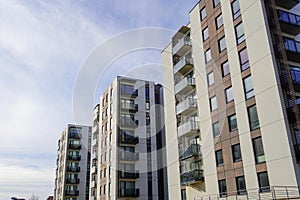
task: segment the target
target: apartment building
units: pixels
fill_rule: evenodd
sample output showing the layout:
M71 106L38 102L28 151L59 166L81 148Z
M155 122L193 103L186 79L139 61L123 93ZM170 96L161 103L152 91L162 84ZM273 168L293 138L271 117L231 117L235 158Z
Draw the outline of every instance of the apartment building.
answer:
M165 125L167 145L168 183L169 199L176 200L183 199L217 199L222 198L245 199L285 199L299 196L300 126L299 106L300 102L300 44L297 40L297 36L300 32L300 21L299 10L295 9L300 0L200 0L198 4L189 12L190 22L185 26L181 27L173 37L171 43L162 51L164 87L169 88L164 90Z
M90 164L91 135L92 127L88 126L85 126L69 124L66 129L62 132L61 137L58 142L58 152L56 174L54 196L55 200L89 200Z
M100 103L96 106L94 110L92 134L91 169L90 199L95 200L114 199L137 199L141 200L146 199L168 199L167 190L166 169L163 164L166 164L165 151L165 140L163 123L162 94L162 86L150 81L146 81L123 77L117 77L100 97Z

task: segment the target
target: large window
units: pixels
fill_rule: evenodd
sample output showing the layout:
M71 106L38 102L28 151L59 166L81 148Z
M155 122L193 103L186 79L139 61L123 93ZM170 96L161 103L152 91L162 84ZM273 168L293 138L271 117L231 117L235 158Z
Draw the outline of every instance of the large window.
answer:
M219 189L220 197L226 197L227 195L227 193L226 180L220 180L218 181Z
M222 150L218 150L218 152L217 150L215 154L216 156L216 165L219 166L223 165L224 164L223 159L223 157Z
M249 60L247 50L245 47L244 49L243 49L239 52L239 56L240 64L242 71L247 70L245 69L249 68L250 64L249 66Z
M216 29L218 29L223 25L223 21L222 14L220 14L216 19L215 21L216 25Z
M258 180L261 193L262 192L268 192L270 191L269 184L268 176L267 172L262 172L257 174L258 176Z
M208 27L204 28L202 32L203 40L204 41L208 39L209 37Z
M235 27L236 38L237 44L238 44L242 43L245 39L245 37L243 25L244 24L240 23L236 26Z
M226 101L228 103L232 101L233 101L233 97L232 86L228 87L230 88L225 89Z
M181 198L182 200L186 200L186 190L184 189L182 190L181 191Z
M219 122L216 122L212 124L213 132L213 136L216 137L220 135L220 133Z
M260 137L253 139L253 146L255 157L256 164L264 163L265 161L264 148L263 150L262 138Z
M252 78L253 77L249 76L243 79L244 89L246 99L249 99L254 96L254 91L252 83Z
M244 176L239 176L241 177L236 177L236 183L237 191L238 195L245 194L246 194L246 187L245 180Z
M206 8L205 7L201 9L200 12L200 17L201 21L205 19L206 17Z
M207 51L206 49L205 56L205 60L207 64L212 58L211 55L211 51L209 48Z
M217 109L217 100L215 95L214 97L210 98L210 107L211 111L213 111Z
M222 72L223 77L231 73L230 72L229 64L228 60L226 61L225 62L221 64Z
M238 162L242 160L240 146L240 144L235 144L237 145L233 145L232 148L233 162Z
M221 52L225 50L227 48L226 43L225 37L221 38L218 42L219 48L219 52Z
M241 14L240 9L239 0L235 0L234 3L233 1L231 5L232 9L233 19L234 19L238 18Z
M210 85L214 84L214 76L213 72L211 72L207 75L208 85L208 86L212 86Z
M236 114L232 115L228 117L229 131L231 132L237 130L237 123Z
M256 105L254 105L248 108L248 113L250 128L251 131L259 128L259 121L257 113Z

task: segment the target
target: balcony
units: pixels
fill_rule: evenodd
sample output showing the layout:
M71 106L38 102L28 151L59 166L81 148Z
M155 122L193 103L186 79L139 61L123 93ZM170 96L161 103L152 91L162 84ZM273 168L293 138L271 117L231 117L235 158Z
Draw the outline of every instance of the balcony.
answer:
M96 138L92 140L92 146L98 146L98 138Z
M200 182L203 182L204 180L203 170L198 169L194 169L194 170L187 172L181 174L180 176L181 180L181 184L184 185L192 184Z
M139 123L138 120L130 119L122 119L121 117L121 124L120 122L121 127L132 128L137 128Z
M296 62L300 62L300 42L294 40L289 38L284 38L284 43L285 47L288 60Z
M68 155L68 160L75 161L80 161L81 160L81 156L79 155Z
M190 77L185 77L185 78L175 85L175 94L179 94L181 95L186 94L191 91L194 90L195 86L195 79Z
M139 197L140 195L140 190L138 189L121 189L120 192L120 197Z
M181 159L179 160L189 159L187 158L194 157L199 157L201 156L200 145L196 144L191 144L186 150L181 153L180 154L179 158Z
M125 112L123 111L134 113L138 111L138 106L137 104L129 103L121 103L121 111Z
M67 167L67 172L80 172L80 167Z
M300 162L300 143L294 145L295 153L298 163Z
M97 187L97 183L94 179L92 182L91 180L90 187L92 188L96 188Z
M190 37L186 36L182 37L184 38L179 39L175 45L173 47L173 55L176 54L181 56L188 52L191 48L191 44L192 45Z
M178 115L180 114L185 115L190 113L196 110L197 110L197 105L196 100L195 100L192 98L188 98L183 101L184 102L179 103L176 107L176 114Z
M127 144L132 144L134 145L139 143L139 138L131 135L129 135L123 132L121 132L120 135L120 143Z
M121 96L126 97L132 98L136 98L138 95L138 90L134 90L124 89L125 90L121 90Z
M137 153L125 151L123 151L119 153L119 159L125 161L135 161L139 160L139 154Z
M178 137L184 136L188 137L198 132L199 130L199 126L197 121L191 119L181 125L177 128L178 133Z
M80 179L78 178L67 178L66 181L67 184L79 184L80 183Z
M281 28L282 31L289 34L293 35L297 36L296 35L300 33L300 16L292 13L287 12L282 10L278 10L278 14Z
M78 196L79 195L79 191L77 190L66 190L65 192L65 196Z
M290 10L291 9L295 6L300 2L299 0L275 0L276 5L283 8Z
M298 68L294 68L290 70L291 77L293 82L295 92L296 91L300 91L300 69Z
M91 155L92 160L98 159L98 152L92 152Z
M77 133L70 132L69 134L69 138L74 139L80 139L80 135L81 134Z
M119 174L119 178L128 179L135 179L139 178L139 171L132 172L128 172L120 171L117 173Z
M193 59L190 57L183 57L174 67L174 74L179 73L182 75L184 75L188 72L193 68Z
M95 133L99 131L99 127L100 126L96 125L92 127L92 133Z
M97 166L92 166L91 171L91 173L97 173Z
M81 148L81 144L69 144L69 149L80 150Z

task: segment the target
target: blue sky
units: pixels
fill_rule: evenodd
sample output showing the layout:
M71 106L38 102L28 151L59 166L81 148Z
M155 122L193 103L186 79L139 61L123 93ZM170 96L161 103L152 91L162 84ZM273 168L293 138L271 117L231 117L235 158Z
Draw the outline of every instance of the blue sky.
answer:
M0 105L1 114L0 167L0 199L8 199L12 196L28 198L33 192L42 199L53 194L57 141L67 123L74 123L72 105L74 84L81 65L94 49L102 43L115 35L134 28L153 27L161 27L176 30L188 22L188 12L198 2L194 0L187 1L171 0L154 0L150 1L132 0L123 1L107 0L72 1L68 0L39 1L19 0L0 0L0 88L1 92ZM160 50L143 50L126 55L112 63L113 68L106 75L95 89L94 99L96 104L99 95L106 86L115 76L127 74L138 66L150 63L160 64ZM155 68L151 67L140 68L130 75L139 77L146 72L150 72L146 78L160 80L158 64Z

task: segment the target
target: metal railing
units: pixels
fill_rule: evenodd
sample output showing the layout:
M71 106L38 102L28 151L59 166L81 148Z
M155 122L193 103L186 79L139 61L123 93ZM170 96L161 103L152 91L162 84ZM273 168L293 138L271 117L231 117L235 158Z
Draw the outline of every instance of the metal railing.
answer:
M300 188L299 188L295 186L274 186L270 187L266 187L254 189L236 191L234 192L228 192L212 195L203 196L199 197L196 197L192 200L222 200L224 199L229 200L233 199L238 200L248 200L252 199L265 200L271 200L284 199L282 200L291 199L299 199L300 197Z

